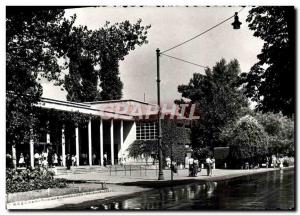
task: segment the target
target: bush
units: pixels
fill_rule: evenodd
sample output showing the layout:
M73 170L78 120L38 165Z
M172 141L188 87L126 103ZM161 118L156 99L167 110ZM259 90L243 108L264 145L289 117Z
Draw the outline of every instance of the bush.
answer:
M67 186L67 180L63 179L54 179L54 172L48 170L44 168L38 168L33 170L29 169L22 170L8 169L6 171L6 192L9 193L19 192L23 192L40 189L57 188L63 188Z

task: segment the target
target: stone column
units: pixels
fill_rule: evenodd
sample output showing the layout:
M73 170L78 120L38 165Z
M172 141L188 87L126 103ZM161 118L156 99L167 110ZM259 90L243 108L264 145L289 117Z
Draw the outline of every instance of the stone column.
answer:
M123 120L121 120L120 125L120 150L122 157L123 155Z
M61 141L62 151L62 157L63 164L64 168L66 165L66 161L65 148L65 126L63 123L62 130L62 135L61 139L62 137Z
M104 163L103 162L103 153L104 155L103 150L103 121L101 117L100 122L100 164L102 167Z
M90 167L92 164L92 143L91 128L91 119L89 119L88 126L88 149L89 163Z
M76 146L76 162L77 160L76 165L79 166L79 131L78 126L77 124L75 128L75 132Z
M110 134L111 150L111 165L114 165L114 138L113 123L113 119L111 119L110 130Z
M16 168L17 168L17 162L16 149L16 145L12 145L12 157L13 167Z
M34 168L34 143L33 134L33 130L31 127L30 132L30 143L29 141L30 147L30 164L31 168Z

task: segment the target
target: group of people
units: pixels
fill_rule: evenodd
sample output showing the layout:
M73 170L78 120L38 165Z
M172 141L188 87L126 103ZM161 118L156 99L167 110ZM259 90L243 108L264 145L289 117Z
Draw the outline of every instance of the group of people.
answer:
M189 176L194 177L196 177L198 174L202 169L201 165L199 165L199 161L197 159L191 158L189 160ZM204 164L207 171L207 176L212 176L212 171L215 161L215 159L208 156L205 160L205 164Z
M58 156L57 153L53 153L50 151L48 152L44 150L42 153L38 153L37 150L34 155L34 165L37 166L49 167L56 166L62 166L62 156ZM22 152L20 156L19 162L19 164L21 160L22 162Z

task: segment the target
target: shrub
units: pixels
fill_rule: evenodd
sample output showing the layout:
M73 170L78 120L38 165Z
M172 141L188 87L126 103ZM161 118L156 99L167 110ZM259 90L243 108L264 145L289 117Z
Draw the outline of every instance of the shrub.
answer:
M54 173L44 168L38 168L33 170L29 169L22 170L8 169L6 171L6 192L9 193L19 192L23 192L40 189L57 188L55 187L62 188L63 188L67 186L67 180L63 179L54 179Z

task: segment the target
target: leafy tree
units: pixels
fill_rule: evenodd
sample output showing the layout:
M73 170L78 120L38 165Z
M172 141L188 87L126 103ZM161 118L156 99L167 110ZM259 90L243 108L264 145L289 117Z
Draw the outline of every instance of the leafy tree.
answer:
M238 168L246 162L248 162L251 164L256 164L261 161L263 157L267 155L268 151L268 138L267 134L264 130L263 126L259 124L257 120L253 117L246 115L237 121L234 126L231 125L224 128L222 132L221 137L225 142L228 142L229 146L229 151L228 162L231 167L238 167Z
M127 149L129 153L128 156L137 159L135 158L140 158L142 155L145 159L147 164L148 159L152 156L157 154L158 153L157 148L157 141L153 140L135 140L129 147L128 149Z
M67 99L71 101L83 102L88 101L103 100L120 99L122 95L123 84L119 76L119 61L124 59L125 56L129 54L130 51L135 49L136 47L147 43L147 31L151 26L141 26L141 20L138 20L134 25L127 21L111 25L108 21L103 27L93 31L89 30L86 26L73 27L69 35L66 35L59 44L64 44L63 47L70 62L69 74L65 76L65 82L64 86L68 92Z
M178 90L182 95L182 97L190 100L190 103L196 104L200 117L200 119L193 122L191 130L191 140L193 149L208 147L211 151L216 146L221 146L224 144L220 139L220 135L222 130L225 125L236 120L240 116L242 115L247 105L247 101L240 88L240 79L239 75L240 71L238 60L229 61L228 65L224 59L219 62L217 62L213 69L205 69L205 75L198 73L194 74L188 85L179 85Z
M6 132L7 146L11 147L28 141L29 137L29 129L32 123L36 121L32 104L38 102L42 93L42 86L37 82L37 78L41 76L51 80L59 80L60 68L56 60L61 56L61 50L54 49L52 45L60 31L66 31L74 23L63 18L64 12L62 9L55 9L32 7L7 7L6 28L6 77L7 81L6 90ZM14 165L16 157L13 153Z
M294 155L294 124L293 120L285 116L280 112L281 113L273 113L267 112L269 113L257 113L256 112L255 117L258 121L264 128L265 132L268 134L269 144L268 149L269 147L269 153L272 154L282 154L292 156Z
M295 100L295 27L295 11L294 7L264 6L260 6L250 10L247 19L249 28L254 31L254 36L259 37L264 40L264 44L260 54L257 56L259 61L252 67L249 73L243 73L247 98L248 97L258 103L257 109L266 112L281 112L286 115L290 116L294 114Z

